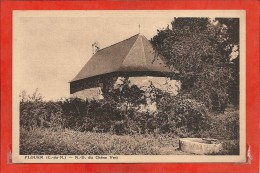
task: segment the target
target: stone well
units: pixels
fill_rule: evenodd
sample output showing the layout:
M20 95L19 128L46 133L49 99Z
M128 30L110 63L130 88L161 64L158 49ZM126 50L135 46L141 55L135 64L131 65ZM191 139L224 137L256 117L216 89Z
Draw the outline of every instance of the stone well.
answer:
M207 138L181 138L179 141L179 147L182 151L190 153L203 155L212 154L217 154L223 149L222 144L215 139Z

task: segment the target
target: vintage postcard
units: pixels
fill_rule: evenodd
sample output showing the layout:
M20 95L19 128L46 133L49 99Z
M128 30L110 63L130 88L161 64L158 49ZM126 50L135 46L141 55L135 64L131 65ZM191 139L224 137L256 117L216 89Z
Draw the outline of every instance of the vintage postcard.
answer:
M61 10L57 11L39 10L13 10L12 92L12 163L148 163L245 162L246 158L246 87L245 11L241 10L90 10Z

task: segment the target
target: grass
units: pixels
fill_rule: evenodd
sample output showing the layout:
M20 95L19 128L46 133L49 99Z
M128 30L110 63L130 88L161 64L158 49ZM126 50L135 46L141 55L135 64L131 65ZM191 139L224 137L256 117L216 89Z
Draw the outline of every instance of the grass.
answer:
M178 139L166 135L162 135L154 137L153 135L129 135L121 136L112 134L104 133L82 132L75 131L66 129L62 131L52 131L48 129L42 129L38 128L30 131L23 129L21 129L20 134L20 154L23 155L161 155L172 154L170 155L188 154L178 150Z
M20 135L20 154L23 155L181 155L192 154L183 152L178 149L179 145L179 138L174 136L166 135L157 135L156 137L152 135L126 135L122 136L113 134L105 133L84 132L80 132L66 129L59 131L53 131L49 129L45 128L39 128L29 131L21 128ZM220 140L223 144L223 151L218 154L225 155L239 155L239 140Z

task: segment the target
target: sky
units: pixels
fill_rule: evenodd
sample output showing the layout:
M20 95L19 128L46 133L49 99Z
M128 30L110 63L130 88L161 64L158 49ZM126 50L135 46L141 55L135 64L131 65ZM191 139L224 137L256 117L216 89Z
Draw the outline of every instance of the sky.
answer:
M13 79L17 89L20 93L23 89L28 93L33 93L37 88L46 100L56 100L65 97L69 97L69 81L73 79L92 55L92 44L97 40L101 48L105 47L128 38L139 33L139 23L140 25L140 33L150 39L157 33L157 29L161 29L167 27L174 18L166 15L141 15L133 12L123 13L121 12L110 14L106 12L88 13L86 11L80 12L61 12L57 13L45 12L41 13L37 12L19 11L14 16L14 34L13 41L14 45L13 64Z

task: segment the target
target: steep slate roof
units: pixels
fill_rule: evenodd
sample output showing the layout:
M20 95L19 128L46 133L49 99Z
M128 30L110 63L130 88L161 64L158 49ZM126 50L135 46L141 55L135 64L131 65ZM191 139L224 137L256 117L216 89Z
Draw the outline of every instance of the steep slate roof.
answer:
M120 72L143 71L173 72L164 63L159 56L155 56L155 52L151 44L144 35L137 34L127 39L100 50L95 53L71 82L95 76L109 73L114 72Z

